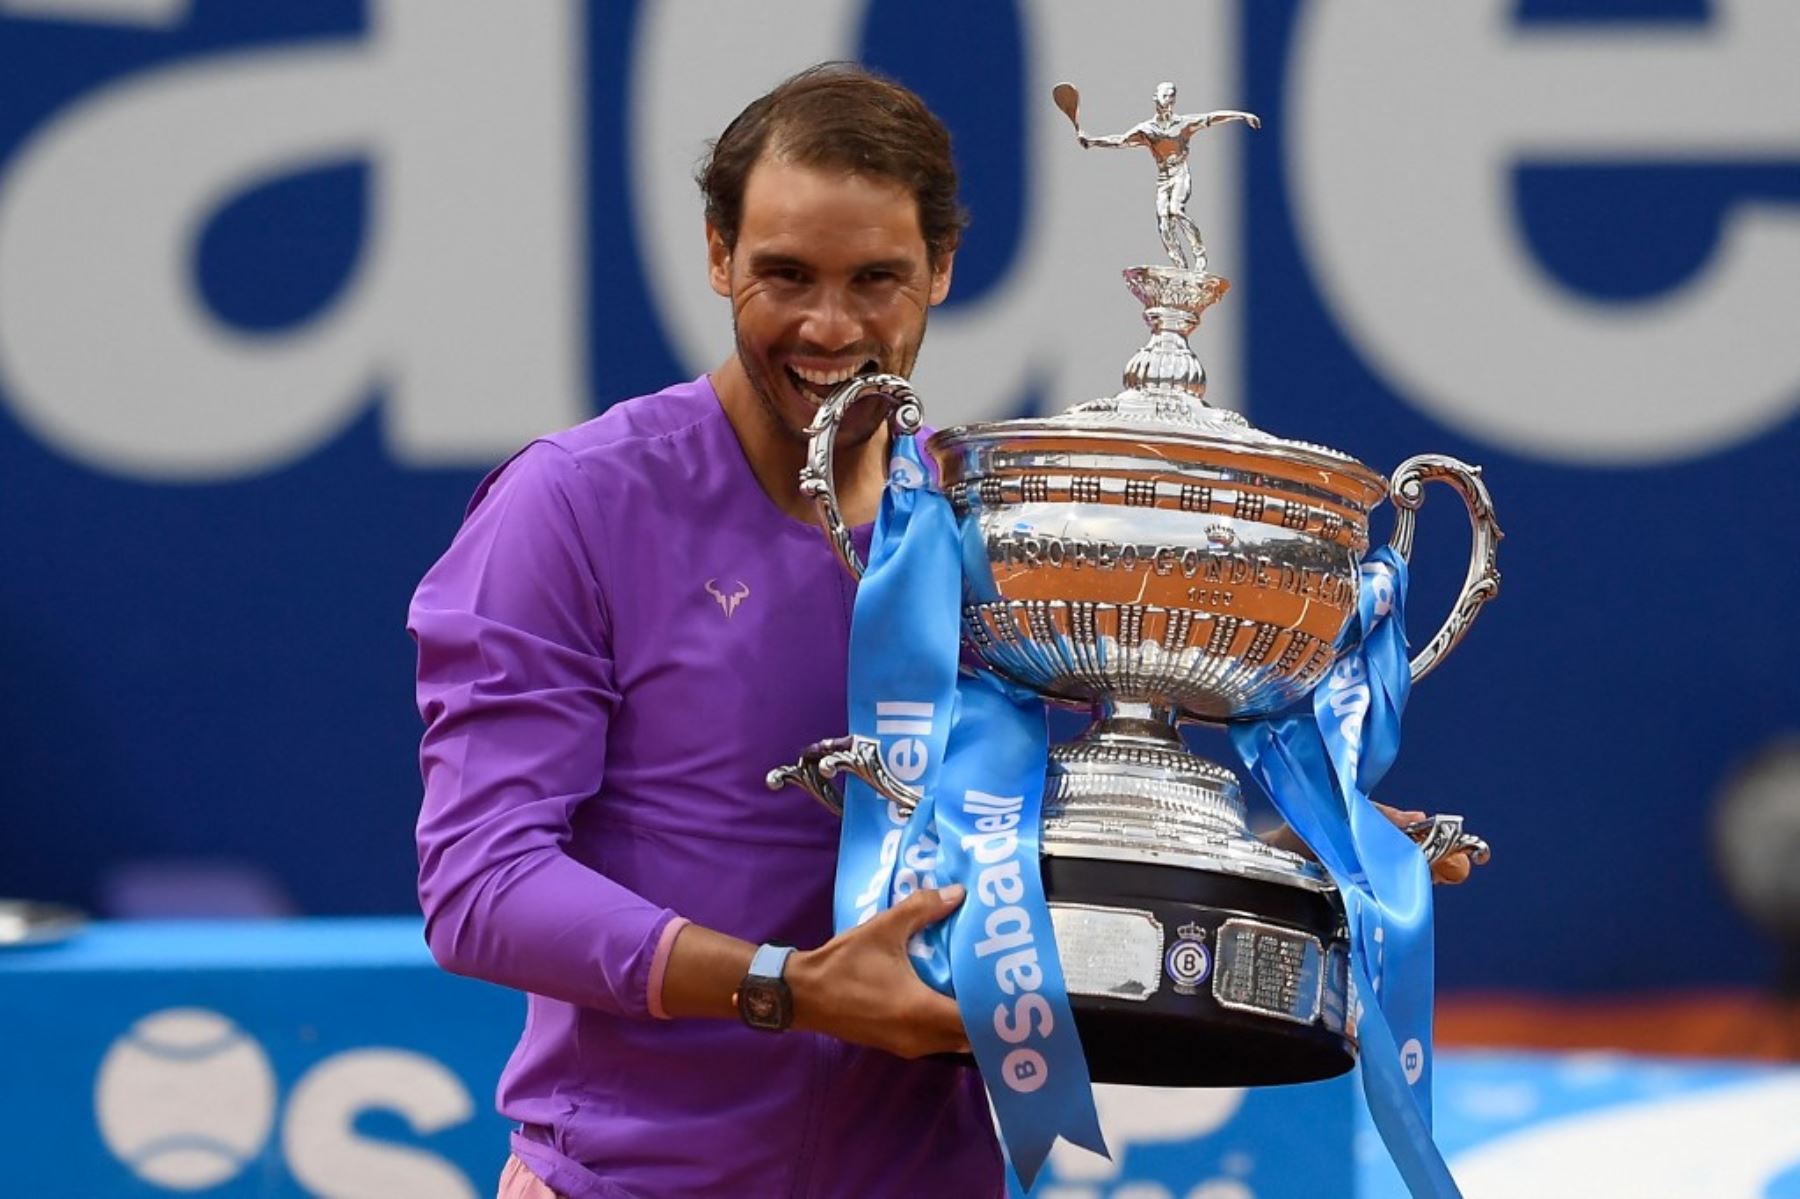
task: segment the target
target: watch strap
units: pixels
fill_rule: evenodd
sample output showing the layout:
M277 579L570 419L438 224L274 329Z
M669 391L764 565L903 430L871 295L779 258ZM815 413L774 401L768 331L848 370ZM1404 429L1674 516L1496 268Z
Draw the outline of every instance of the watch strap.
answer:
M733 998L740 1017L747 1026L766 1032L779 1032L791 1026L793 1018L792 996L787 983L782 976L789 957L794 951L791 947L765 944L755 951L747 972Z
M765 943L757 948L747 970L747 977L773 979L781 979L789 956L795 951L793 947Z

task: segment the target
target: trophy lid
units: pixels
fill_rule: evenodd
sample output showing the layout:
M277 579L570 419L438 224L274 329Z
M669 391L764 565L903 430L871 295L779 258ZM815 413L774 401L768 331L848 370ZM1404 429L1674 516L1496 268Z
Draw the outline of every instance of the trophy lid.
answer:
M1366 512L1387 496L1389 480L1352 456L1324 445L1279 437L1252 426L1236 413L1210 407L1197 409L1185 402L1179 407L1165 407L1153 398L1127 392L1077 405L1057 416L971 423L942 429L930 438L933 450L943 454L1004 444L1010 451L1065 450L1078 443L1082 449L1103 453L1112 448L1177 463L1229 455L1247 469L1279 463L1316 473L1322 483L1340 479ZM1206 419L1211 413L1237 418L1235 422Z
M1074 124L1083 147L1143 146L1149 148L1157 163L1158 227L1170 264L1131 267L1123 272L1127 287L1142 305L1151 338L1127 361L1120 392L1077 405L1056 416L969 424L944 429L932 438L933 449L946 453L1004 445L1011 451L1069 449L1074 439L1094 451L1119 453L1127 442L1142 456L1176 462L1225 458L1248 471L1275 464L1307 471L1368 510L1387 494L1387 479L1351 456L1323 445L1279 437L1254 427L1241 414L1208 403L1206 371L1186 341L1205 311L1229 292L1229 279L1207 272L1205 246L1182 208L1189 189L1187 147L1193 133L1231 120L1261 127L1254 114L1230 111L1183 116L1160 104L1154 117L1115 137L1088 137L1076 118L1077 92L1068 84L1059 84L1052 95Z

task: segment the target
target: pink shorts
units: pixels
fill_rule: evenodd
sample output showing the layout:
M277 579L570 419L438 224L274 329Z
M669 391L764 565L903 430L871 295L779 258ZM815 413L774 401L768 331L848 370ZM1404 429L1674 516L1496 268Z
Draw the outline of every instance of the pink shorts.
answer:
M520 1158L515 1155L508 1158L500 1180L497 1199L563 1199L536 1176Z

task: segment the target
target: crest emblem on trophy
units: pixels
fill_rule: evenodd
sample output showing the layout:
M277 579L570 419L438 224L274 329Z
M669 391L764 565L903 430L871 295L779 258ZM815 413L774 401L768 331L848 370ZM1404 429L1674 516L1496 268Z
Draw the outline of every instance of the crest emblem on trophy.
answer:
M1397 508L1389 546L1406 559L1426 484L1443 483L1462 498L1473 528L1467 573L1452 611L1409 668L1421 680L1455 647L1498 586L1499 527L1479 469L1442 455L1414 456L1386 477L1341 451L1260 431L1237 413L1207 403L1207 375L1187 340L1231 285L1210 271L1200 231L1187 214L1190 144L1197 133L1229 122L1261 127L1250 112L1176 113L1173 84L1156 87L1154 115L1121 135L1091 136L1080 129L1076 89L1063 83L1052 94L1085 148L1147 148L1155 164L1157 229L1168 261L1122 272L1151 333L1125 364L1121 390L1051 416L969 424L937 431L926 446L964 535L962 644L987 670L1056 704L1089 710L1094 720L1080 738L1051 750L1046 776L1040 862L1059 955L1093 1080L1151 1085L1257 1085L1314 1080L1347 1071L1357 1056L1345 908L1328 874L1312 859L1265 843L1249 831L1236 774L1187 750L1177 730L1184 721L1223 725L1259 720L1309 701L1350 649L1373 513L1387 499ZM832 449L843 413L866 398L886 403L896 438L923 427L923 405L904 378L880 375L853 380L820 407L801 484L817 503L823 528L851 574L864 572L833 494ZM849 771L904 810L919 796L886 768L873 738L827 741L768 777L771 787L793 783L838 807L834 776ZM1431 859L1462 851L1483 862L1488 848L1451 816L1406 829Z

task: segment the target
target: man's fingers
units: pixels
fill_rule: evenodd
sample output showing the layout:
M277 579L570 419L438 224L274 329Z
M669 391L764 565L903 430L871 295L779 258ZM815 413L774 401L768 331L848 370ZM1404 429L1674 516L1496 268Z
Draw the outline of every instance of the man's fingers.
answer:
M1389 805L1376 801L1372 801L1375 808L1392 823L1403 828L1407 825L1426 819L1427 813L1420 811L1403 811Z
M892 909L893 919L907 939L922 929L947 917L962 901L966 892L962 884L953 884L938 890L922 890L914 893Z
M1450 882L1457 883L1465 881L1471 876L1473 868L1472 862L1468 854L1463 853L1453 856L1446 864L1446 872Z
M1432 873L1435 881L1452 885L1462 883L1470 877L1473 867L1467 852L1459 852L1448 855L1433 866Z

